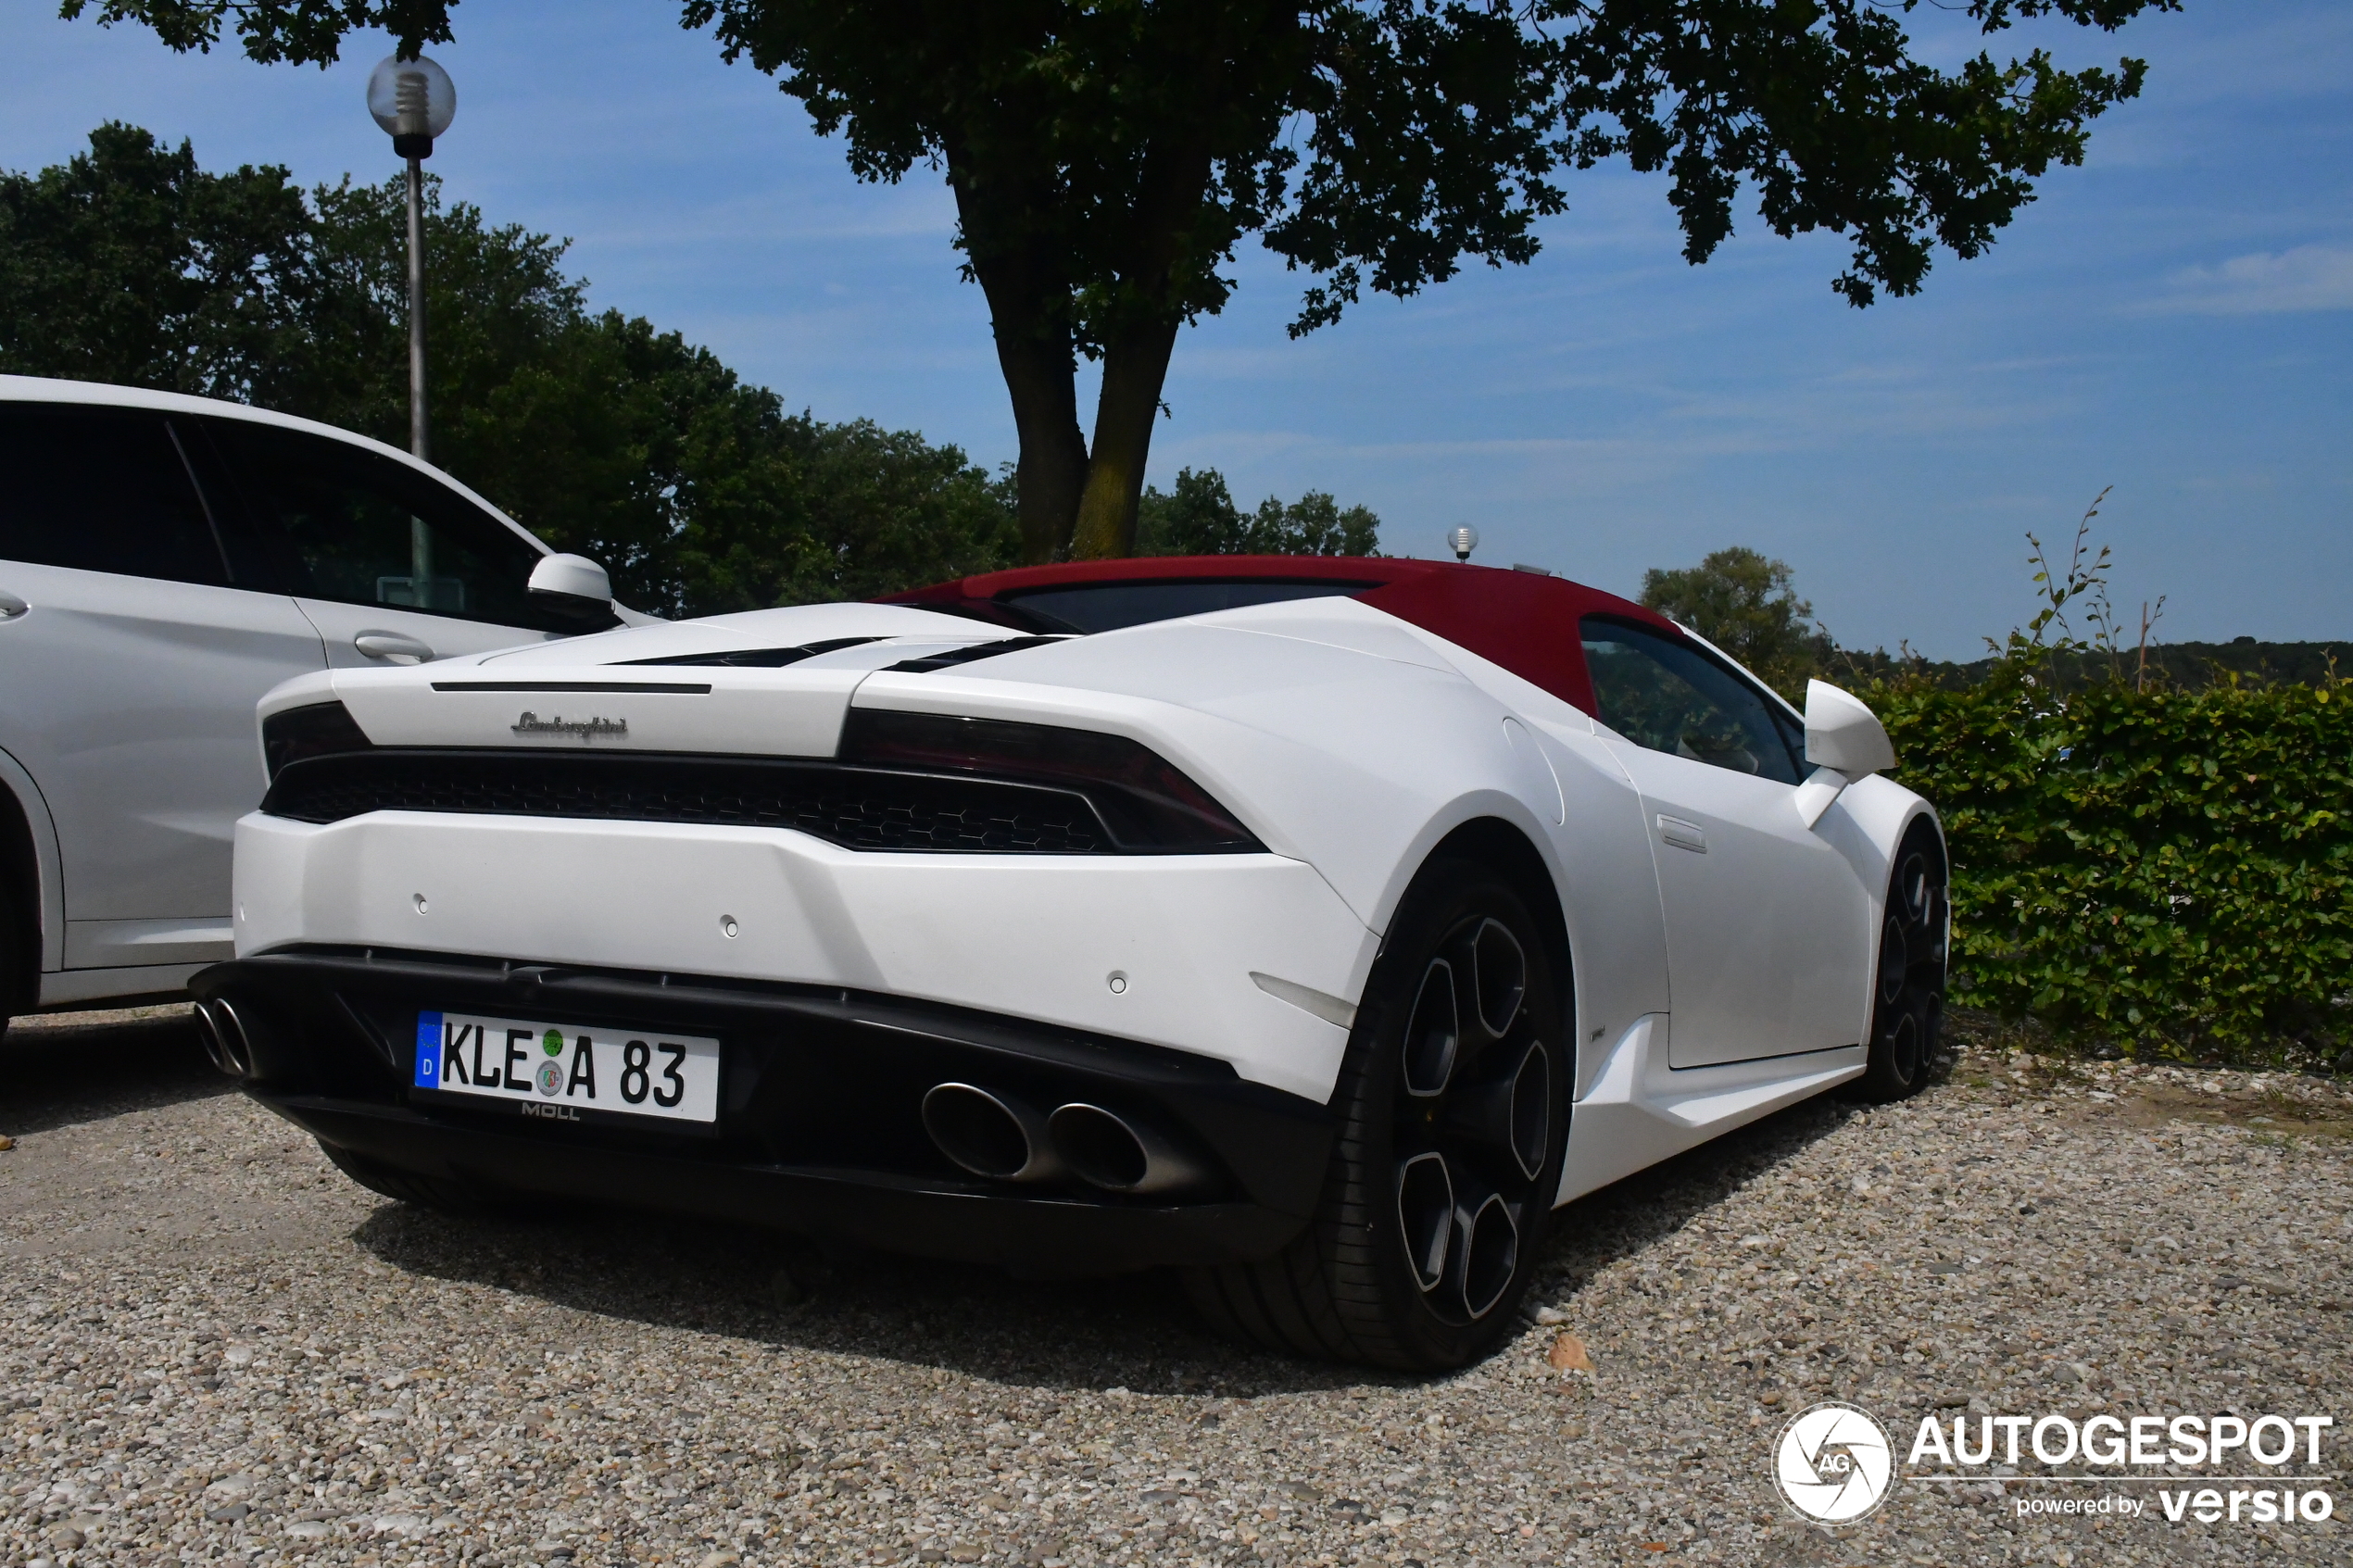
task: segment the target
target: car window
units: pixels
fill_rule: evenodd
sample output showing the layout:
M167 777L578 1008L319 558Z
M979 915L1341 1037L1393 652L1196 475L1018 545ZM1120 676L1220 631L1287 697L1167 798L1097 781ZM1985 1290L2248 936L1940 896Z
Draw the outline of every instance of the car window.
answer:
M1016 607L1047 630L1089 633L1224 609L1298 599L1353 595L1375 585L1367 582L1226 580L1090 583L1018 591L1001 596L1000 601Z
M0 558L41 564L215 585L231 583L219 539L164 416L145 411L0 403Z
M292 591L308 597L361 605L374 605L522 627L559 630L559 622L527 595L527 581L540 553L464 496L402 463L332 438L242 420L218 419L209 423L261 525L276 533L291 569Z
M1635 744L1716 766L1794 784L1803 775L1786 733L1766 697L1747 681L1698 648L1655 631L1589 617L1580 622L1581 639L1601 721Z

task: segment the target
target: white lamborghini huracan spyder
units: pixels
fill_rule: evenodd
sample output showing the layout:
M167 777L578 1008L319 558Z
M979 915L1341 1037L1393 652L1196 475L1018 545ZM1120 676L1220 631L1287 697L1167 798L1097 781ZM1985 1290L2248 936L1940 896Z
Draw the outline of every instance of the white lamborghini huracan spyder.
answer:
M1626 601L1543 574L1415 560L1226 558L1114 561L1007 571L899 596L641 627L406 668L327 670L278 686L260 709L269 796L236 829L236 954L193 982L216 1059L364 1185L445 1207L555 1196L731 1217L806 1234L1047 1273L1177 1265L1212 1320L1272 1347L1416 1369L1462 1363L1507 1326L1556 1205L1833 1085L1887 1099L1920 1085L1940 1021L1947 935L1945 847L1931 807L1880 773L1895 760L1881 725L1854 697L1817 682L1802 716L1689 631Z

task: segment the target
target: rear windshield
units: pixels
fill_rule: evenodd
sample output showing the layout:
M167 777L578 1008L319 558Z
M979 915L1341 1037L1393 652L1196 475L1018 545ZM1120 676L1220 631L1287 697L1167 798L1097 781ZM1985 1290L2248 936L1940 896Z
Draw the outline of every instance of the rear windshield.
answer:
M1002 595L1000 602L1013 606L1046 630L1088 633L1220 610L1299 599L1355 595L1377 585L1370 583L1315 580L1302 581L1222 579L1206 581L1168 581L1061 585L1017 591Z

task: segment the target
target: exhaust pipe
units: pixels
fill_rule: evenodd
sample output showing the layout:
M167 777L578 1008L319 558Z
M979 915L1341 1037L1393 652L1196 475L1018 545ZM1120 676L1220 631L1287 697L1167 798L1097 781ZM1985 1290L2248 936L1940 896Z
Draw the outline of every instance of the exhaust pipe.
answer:
M933 1142L950 1161L972 1174L992 1179L1017 1182L1038 1182L1057 1178L1064 1173L1044 1116L1020 1099L961 1083L942 1083L927 1091L922 1104L922 1121Z
M1148 1125L1131 1122L1099 1106L1074 1102L1056 1109L1049 1122L1054 1144L1070 1170L1090 1185L1114 1192L1144 1196L1166 1194L1203 1185L1209 1173L1195 1157Z
M229 1076L241 1080L252 1075L252 1053L249 1040L233 1007L225 999L210 998L196 1002L195 1010L199 1035L208 1058L219 1071Z

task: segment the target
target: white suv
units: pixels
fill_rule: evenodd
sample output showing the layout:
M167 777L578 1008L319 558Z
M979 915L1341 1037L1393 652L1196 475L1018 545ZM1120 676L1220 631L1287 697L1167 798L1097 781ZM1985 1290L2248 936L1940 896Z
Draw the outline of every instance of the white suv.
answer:
M268 788L254 716L259 696L284 679L324 667L421 662L647 620L611 605L601 568L548 548L474 493L396 449L322 425L233 404L82 383L0 375L0 1018L41 1009L172 997L201 965L233 957L230 863L233 825Z

